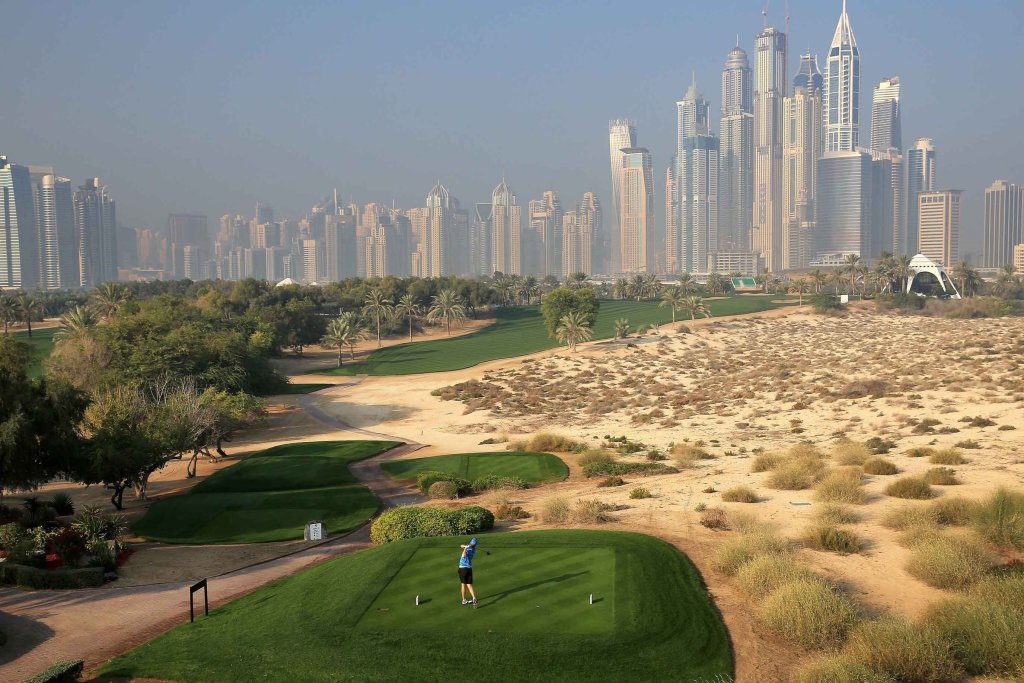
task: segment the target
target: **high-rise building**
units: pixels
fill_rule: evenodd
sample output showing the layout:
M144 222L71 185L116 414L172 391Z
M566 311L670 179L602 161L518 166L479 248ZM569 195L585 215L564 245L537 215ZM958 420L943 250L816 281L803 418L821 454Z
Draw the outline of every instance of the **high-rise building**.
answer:
M561 271L567 275L576 272L588 272L583 267L583 249L581 236L579 230L578 212L575 208L563 213L562 220L562 235L563 239Z
M671 162L666 170L665 195L665 214L664 219L665 241L665 263L667 272L680 272L680 237L678 207L679 198L676 177L678 171L677 156L673 154Z
M603 216L601 204L597 196L592 192L586 192L577 208L577 219L578 233L583 243L580 249L583 262L577 272L584 272L590 275L594 274L600 256L598 241L598 236L603 234ZM589 243L589 256L587 253Z
M906 153L906 161L907 175L905 199L907 206L906 237L909 252L915 253L919 239L918 232L918 195L922 192L928 192L936 189L936 152L933 140L926 138L919 138Z
M358 275L358 264L357 215L352 208L346 208L337 214L326 214L325 219L325 241L324 246L326 271L324 277L327 282L335 282ZM274 279L281 280L275 267L275 275Z
M1003 267L1013 262L1014 247L1024 242L1024 186L1010 183L1004 180L996 180L985 192L984 225L984 265L993 268Z
M823 78L818 69L816 57L805 53L801 58L800 70L794 79L793 95L784 99L783 112L783 247L781 268L785 269L806 267L816 251L815 238L815 200L817 192L817 162L823 153L821 117Z
M620 255L619 273L638 273L653 272L655 252L654 237L655 214L654 209L654 184L651 154L646 148L624 148L622 158L623 167L620 179L619 251Z
M491 250L489 256L492 271L499 271L506 274L523 274L523 268L521 251L522 245L522 213L515 194L503 179L492 191L491 212Z
M756 67L754 103L755 150L754 163L754 181L753 250L762 254L768 271L776 271L782 268L784 246L783 242L782 151L782 116L783 100L787 92L787 35L774 28L766 27L756 38Z
M859 145L860 73L859 52L846 9L845 0L830 48L826 66L824 89L825 149L830 152L849 152L857 150Z
M672 206L673 220L671 224L666 223L666 269L669 273L700 271L706 270L707 252L717 250L718 230L719 139L709 134L709 104L693 82L681 101L677 102L677 131L676 168L672 178L672 193L675 199Z
M528 205L529 215L529 229L527 240L531 246L528 259L524 259L523 268L525 272L541 276L552 275L561 278L562 256L562 223L563 211L558 193L554 191L545 191L540 200L531 200Z
M39 286L39 244L30 170L25 166L10 163L5 156L0 156L0 288L34 288Z
M1013 256L1012 265L1014 266L1015 270L1019 272L1024 271L1024 243L1014 245L1013 252Z
M470 240L471 260L471 274L478 277L489 276L495 271L493 264L493 203L476 203L474 219L471 226Z
M622 175L624 166L623 157L623 150L629 148L637 148L637 130L634 122L626 119L615 119L609 122L609 142L612 195L611 207L614 218L611 227L611 238L605 235L601 235L601 242L607 249L601 260L607 264L607 270L612 273L621 266L622 260L620 252L622 227L620 222L621 216L621 199Z
M167 277L171 279L186 278L184 248L190 246L206 254L209 243L208 220L206 215L194 214L169 214L165 239L165 247L163 263L163 268ZM254 246L260 248L265 247L266 243L255 243Z
M889 216L885 233L889 235L889 243L879 243L879 251L888 251L894 254L907 254L908 244L906 224L906 190L904 157L898 148L890 147L889 149L872 153L879 194L875 200L879 205L878 210ZM882 178L888 173L887 187L882 186ZM878 220L885 220L880 213ZM876 256L877 252L870 255Z
M75 227L71 180L54 175L51 168L29 166L32 180L39 249L39 261L40 287L53 290L80 287L77 232Z
M76 226L79 242L79 254L81 286L90 288L107 281L114 281L118 277L116 257L116 205L105 186L101 185L99 179L94 177L87 180L73 195Z
M722 103L720 129L719 192L718 208L719 218L719 249L731 252L750 251L753 201L753 146L754 126L752 76L746 52L737 45L728 55L722 75Z
M960 205L961 191L955 190L922 192L918 196L918 252L947 268L952 268L959 260Z
M860 254L866 259L874 259L882 252L892 252L897 241L894 232L897 228L895 212L898 206L902 208L901 201L894 196L898 188L893 183L900 171L901 159L898 150L890 147L889 154L871 153L871 179L869 205L870 209L870 221L861 229L864 233L862 240L864 251Z
M420 244L421 261L419 265L423 277L439 277L445 275L465 274L469 269L469 253L465 246L469 243L469 223L468 214L461 209L459 203L439 181L426 197L426 224L422 226L423 234ZM411 216L414 232L419 228Z
M901 115L900 106L900 80L898 76L893 76L882 80L874 89L872 105L871 152L876 153L884 153L891 148L902 150Z
M837 255L857 254L866 259L872 255L868 253L872 216L872 156L866 152L848 151L844 152L826 152L818 162L817 170L816 227L816 254Z

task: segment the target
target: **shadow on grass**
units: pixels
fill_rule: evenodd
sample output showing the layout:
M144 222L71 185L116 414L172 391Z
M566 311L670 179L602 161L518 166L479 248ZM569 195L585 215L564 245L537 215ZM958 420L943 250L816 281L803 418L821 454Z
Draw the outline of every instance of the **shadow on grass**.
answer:
M563 582L583 575L588 572L576 572L529 583L521 586L504 591L493 596L488 596L489 600L488 603L479 605L480 608L488 607L511 595L533 589L543 585Z

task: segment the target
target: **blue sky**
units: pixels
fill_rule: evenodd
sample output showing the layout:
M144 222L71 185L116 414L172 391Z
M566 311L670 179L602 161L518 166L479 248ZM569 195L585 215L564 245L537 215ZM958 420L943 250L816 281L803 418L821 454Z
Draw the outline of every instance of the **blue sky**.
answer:
M590 189L608 198L607 120L624 115L637 121L640 143L652 150L661 186L674 144L674 108L694 73L717 118L722 62L736 40L752 55L753 37L761 26L761 3L751 0L629 2L444 0L392 2L159 2L6 0L0 10L5 67L0 70L0 151L19 163L50 164L77 182L97 174L112 188L123 223L162 228L168 212L235 213L250 213L257 200L272 204L280 215L299 216L335 186L348 199L418 205L438 177L467 205L484 200L504 174L522 202L555 188L569 204ZM1024 111L1024 62L1019 41L1024 33L1024 3L1018 0L904 2L888 0L848 0L848 9L861 52L865 104L879 78L896 74L902 78L905 145L924 135L937 141L939 185L965 190L966 251L975 251L984 189L997 177L1024 183L1024 139L1019 121ZM826 52L840 9L840 1L790 1L790 70L795 72L800 51ZM771 24L782 26L785 6L777 0L768 8Z

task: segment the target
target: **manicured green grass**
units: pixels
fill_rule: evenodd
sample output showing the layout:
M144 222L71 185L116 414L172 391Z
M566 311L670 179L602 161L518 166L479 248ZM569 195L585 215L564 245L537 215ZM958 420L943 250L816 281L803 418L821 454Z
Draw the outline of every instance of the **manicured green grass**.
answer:
M278 391L275 392L271 395L299 395L306 394L336 386L335 384L317 383L289 383Z
M492 360L529 354L557 347L557 342L548 335L539 306L499 309L496 322L476 332L458 337L402 344L378 350L362 361L319 371L325 374L346 375L396 375L459 370ZM617 319L628 319L633 330L640 326L671 323L671 311L660 307L658 301L644 301L602 300L593 333L593 340L611 338L614 334L614 324ZM707 302L715 317L763 311L787 305L772 303L773 299L786 299L781 295L777 297L737 296ZM680 312L676 321L683 320Z
M30 378L40 378L43 374L43 362L50 354L54 347L54 336L62 328L56 327L39 330L33 330L32 337L29 336L27 331L20 331L13 334L17 340L30 345L30 358L27 373Z
M732 678L733 662L728 635L691 563L674 548L652 537L632 533L579 530L560 530L483 535L474 565L475 583L480 601L477 609L459 604L456 561L463 538L432 538L398 542L349 555L283 579L212 612L209 617L179 627L104 665L101 675L184 681L474 681L625 681L646 680L707 681Z
M301 538L304 525L311 520L324 521L326 533L339 533L358 528L378 511L379 501L366 487L358 485L347 464L377 454L399 444L385 441L326 441L285 444L253 454L237 464L219 471L186 493L155 501L149 511L135 526L135 532L147 539L171 543L207 544L264 542Z
M385 461L381 463L381 468L394 479L414 479L422 471L436 471L455 474L471 482L481 476L490 475L519 478L530 483L538 483L564 480L568 475L568 468L560 458L548 453L520 452L491 452L487 453L469 453L400 460Z

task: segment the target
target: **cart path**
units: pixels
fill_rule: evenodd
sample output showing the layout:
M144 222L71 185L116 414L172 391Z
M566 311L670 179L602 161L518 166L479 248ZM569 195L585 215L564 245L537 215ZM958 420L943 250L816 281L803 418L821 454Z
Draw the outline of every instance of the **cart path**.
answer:
M31 591L0 587L0 630L6 634L7 641L0 649L0 680L17 681L36 675L57 661L84 658L88 670L188 620L188 588L191 582L173 582L143 586L99 588L73 591ZM208 587L211 609L251 592L269 583L330 559L370 546L368 523L351 533L285 556L209 578ZM424 446L392 436L352 427L317 407L311 394L300 398L300 406L314 419L336 430L362 438L404 442L401 446L349 466L358 480L379 496L385 508L418 502L421 498L387 477L379 467L379 461L414 452ZM326 393L358 384L359 379L321 391ZM196 598L201 612L202 594L197 592Z

